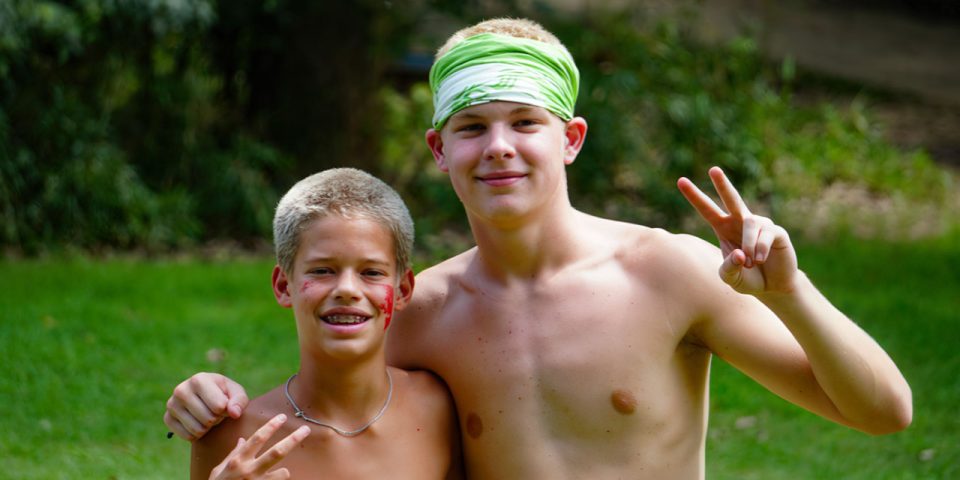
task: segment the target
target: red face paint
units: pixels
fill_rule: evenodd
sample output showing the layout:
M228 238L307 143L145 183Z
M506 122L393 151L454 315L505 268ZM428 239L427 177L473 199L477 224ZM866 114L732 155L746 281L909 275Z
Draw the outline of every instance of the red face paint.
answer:
M305 292L309 289L313 287L315 282L309 279L305 279L302 284L300 288L300 292L301 294Z
M394 287L391 285L383 285L385 293L384 303L380 305L380 309L385 313L385 324L384 329L386 330L390 323L394 310Z

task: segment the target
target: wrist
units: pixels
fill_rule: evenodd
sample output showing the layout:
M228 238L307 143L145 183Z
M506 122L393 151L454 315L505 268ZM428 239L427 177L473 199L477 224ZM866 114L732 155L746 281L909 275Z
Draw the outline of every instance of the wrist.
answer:
M794 302L807 289L804 287L810 286L810 281L804 272L798 269L791 280L783 282L772 289L755 294L755 297L769 306L772 304L781 304L787 302Z

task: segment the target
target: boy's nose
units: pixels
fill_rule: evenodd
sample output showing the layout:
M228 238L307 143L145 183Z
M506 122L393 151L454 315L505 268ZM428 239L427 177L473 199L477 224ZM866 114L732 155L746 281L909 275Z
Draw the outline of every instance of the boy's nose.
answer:
M484 152L484 159L493 161L497 160L514 158L516 153L509 130L506 126L498 124L494 124L489 127L488 140Z
M333 294L336 300L343 301L356 301L360 299L361 295L358 280L354 274L350 272L344 272L338 279Z

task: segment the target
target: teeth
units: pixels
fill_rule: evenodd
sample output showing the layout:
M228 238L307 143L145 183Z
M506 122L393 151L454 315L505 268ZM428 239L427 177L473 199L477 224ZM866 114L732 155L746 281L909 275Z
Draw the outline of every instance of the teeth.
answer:
M327 323L334 324L347 324L345 325L364 323L367 319L367 317L355 315L331 315L322 317L322 320Z

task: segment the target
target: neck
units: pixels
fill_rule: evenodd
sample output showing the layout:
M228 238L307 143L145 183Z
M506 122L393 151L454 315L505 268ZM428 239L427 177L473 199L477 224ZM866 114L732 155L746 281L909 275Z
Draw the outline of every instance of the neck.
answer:
M370 420L383 407L389 388L385 362L382 355L375 359L355 363L334 365L316 362L313 358L301 358L301 367L296 377L289 386L289 393L298 406L306 415L345 430L355 429Z
M469 218L472 232L477 243L479 265L493 276L506 280L510 278L534 279L564 266L579 256L577 227L583 214L568 204L563 204L553 209L545 215L539 214L535 220L495 223L472 217Z

